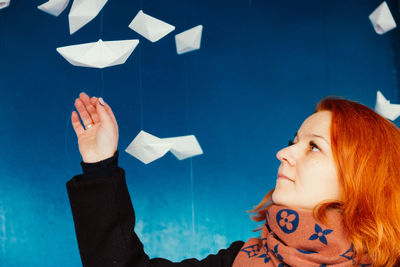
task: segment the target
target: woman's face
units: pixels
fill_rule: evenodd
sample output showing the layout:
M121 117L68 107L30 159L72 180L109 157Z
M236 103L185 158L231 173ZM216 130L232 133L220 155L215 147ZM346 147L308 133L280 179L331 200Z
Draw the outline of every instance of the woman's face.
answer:
M320 202L328 199L339 200L340 192L338 177L332 154L330 140L330 128L332 113L329 111L320 111L310 116L304 121L295 138L293 144L281 150L277 153L277 157L281 162L278 172L278 176L275 189L272 195L272 199L275 204L306 210L311 210ZM290 179L279 177L282 175Z

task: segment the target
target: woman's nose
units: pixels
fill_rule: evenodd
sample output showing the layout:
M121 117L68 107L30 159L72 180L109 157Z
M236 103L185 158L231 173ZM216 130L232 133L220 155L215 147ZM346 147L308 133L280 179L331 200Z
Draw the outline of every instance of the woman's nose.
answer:
M292 154L291 148L290 146L285 148L284 148L277 152L276 157L283 163L285 161L291 165L294 165L295 161Z

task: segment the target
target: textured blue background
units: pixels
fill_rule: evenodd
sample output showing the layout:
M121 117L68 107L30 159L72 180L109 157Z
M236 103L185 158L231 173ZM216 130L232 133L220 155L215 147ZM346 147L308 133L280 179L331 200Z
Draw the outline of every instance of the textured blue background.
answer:
M80 266L80 259L65 184L74 175L81 173L79 153L75 135L69 121L74 100L83 89L90 95L101 96L112 106L120 127L120 165L126 170L128 186L137 215L136 229L150 256L180 260L187 257L202 257L226 247L235 240L245 240L259 234L250 232L259 225L251 221L245 211L251 209L274 186L279 162L275 156L277 151L284 147L321 98L330 95L338 95L374 107L377 89L394 103L400 103L395 58L399 29L379 37L374 31L367 17L381 2L372 0L354 1L283 1L249 0L109 1L99 16L73 35L69 35L67 19L69 8L57 18L40 11L35 7L45 1L12 1L10 7L0 11L0 146L2 153L0 160L0 266ZM139 45L124 65L99 70L72 66L56 52L56 47L95 41L102 40L140 39ZM195 133L204 151L204 155L179 162L170 154L148 165L143 164L123 151L142 128L158 137L170 137ZM156 43L151 43L127 27L139 9L176 26L176 30ZM199 24L204 25L202 47L197 52L176 56L174 35ZM390 6L399 6L395 1L388 1Z

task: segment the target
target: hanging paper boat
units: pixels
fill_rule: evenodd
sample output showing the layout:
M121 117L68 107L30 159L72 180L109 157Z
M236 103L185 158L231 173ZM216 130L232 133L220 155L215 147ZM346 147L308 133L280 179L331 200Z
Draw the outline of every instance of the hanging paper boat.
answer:
M98 68L103 68L117 65L124 64L127 59L139 43L139 40L135 39L131 40L109 41L105 41L105 42L100 39L98 42L87 43L83 44L61 47L57 48L57 52L61 54L68 62L75 66Z

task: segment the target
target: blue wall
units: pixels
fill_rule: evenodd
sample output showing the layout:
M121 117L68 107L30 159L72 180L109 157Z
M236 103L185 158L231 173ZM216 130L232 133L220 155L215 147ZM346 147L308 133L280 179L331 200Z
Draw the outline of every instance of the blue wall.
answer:
M381 1L303 1L227 0L213 1L187 0L109 1L97 18L73 35L69 35L67 19L69 8L57 18L40 11L35 7L45 1L12 1L10 7L0 11L0 146L2 153L0 160L0 266L78 266L80 261L65 183L75 175L81 173L77 141L69 120L74 100L83 89L90 95L101 96L112 106L120 127L120 166L126 170L128 186L137 215L136 229L150 256L180 260L187 257L202 257L226 247L235 240L245 240L258 234L250 231L258 226L245 214L274 186L279 162L275 156L277 151L284 147L321 98L330 95L338 95L374 107L377 89L394 103L400 103L394 53L393 38L400 33L398 29L380 37L375 33L367 17ZM55 50L61 46L97 41L100 37L104 40L140 39L140 44L125 64L101 70L75 67L66 62ZM195 133L205 153L190 160L178 161L170 153L147 166L123 151L142 128L162 138ZM176 30L158 42L152 44L127 27L139 9L176 26ZM200 24L204 25L202 46L199 51L179 56L175 52L174 34Z

